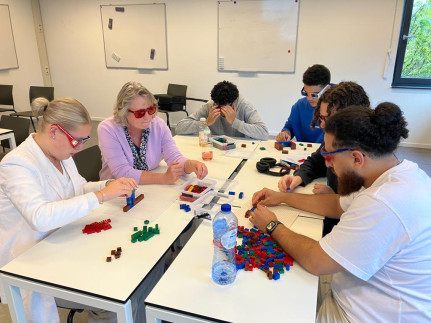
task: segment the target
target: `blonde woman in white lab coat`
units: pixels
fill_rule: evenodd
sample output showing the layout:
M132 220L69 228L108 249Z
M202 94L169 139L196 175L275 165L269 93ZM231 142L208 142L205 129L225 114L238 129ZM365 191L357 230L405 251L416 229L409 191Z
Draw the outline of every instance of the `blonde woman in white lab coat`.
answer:
M21 145L7 154L0 164L0 268L58 228L88 215L90 211L99 208L101 203L120 196L128 195L138 186L133 179L123 178L113 181L88 182L79 175L72 156L83 148L85 141L89 139L91 120L89 114L83 105L75 99L65 98L49 101L43 98L33 100L32 108L36 116L41 116L38 132L29 136ZM21 290L28 322L60 322L55 301L52 297L32 292L31 293ZM5 301L4 292L0 285L2 303Z

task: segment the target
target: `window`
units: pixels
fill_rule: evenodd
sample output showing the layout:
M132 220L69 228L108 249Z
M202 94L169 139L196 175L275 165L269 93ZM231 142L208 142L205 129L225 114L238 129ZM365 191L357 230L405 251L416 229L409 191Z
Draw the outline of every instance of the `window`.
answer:
M431 88L431 0L406 0L405 3L402 23L392 85L394 87L427 88Z

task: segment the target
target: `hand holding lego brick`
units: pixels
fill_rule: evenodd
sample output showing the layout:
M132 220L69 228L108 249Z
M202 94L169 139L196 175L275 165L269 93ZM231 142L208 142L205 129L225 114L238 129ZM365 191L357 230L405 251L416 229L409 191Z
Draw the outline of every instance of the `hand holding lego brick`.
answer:
M113 181L107 186L101 190L95 193L100 203L111 200L111 199L122 196L127 196L127 197L131 195L132 191L138 187L134 179L130 178L124 178L124 177Z
M202 179L206 177L208 173L208 170L205 164L196 160L187 160L184 165L184 169L185 173L189 174L193 172L194 173L195 173L198 179Z
M271 206L278 205L283 202L283 197L284 193L276 192L267 188L266 188L254 193L252 199L252 206L260 204L266 206Z
M283 131L281 132L277 135L276 140L278 142L287 141L291 140L291 136L289 132L290 131Z
M268 224L272 221L277 221L277 219L276 215L265 206L264 205L258 204L256 209L250 213L249 220L253 225L257 226L258 229L263 231L266 232L266 228Z
M281 192L290 192L292 191L298 186L302 183L302 178L299 176L289 175L285 175L280 179L278 183L278 187Z

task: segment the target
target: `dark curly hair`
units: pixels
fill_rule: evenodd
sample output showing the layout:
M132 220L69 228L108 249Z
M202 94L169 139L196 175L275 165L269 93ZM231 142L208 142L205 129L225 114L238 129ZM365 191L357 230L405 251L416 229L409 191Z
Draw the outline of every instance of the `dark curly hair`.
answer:
M317 123L318 125L320 113L320 108L321 102L328 103L328 117L335 112L345 108L349 106L355 105L364 106L370 106L370 102L368 97L365 91L362 86L354 82L347 81L345 82L341 82L334 87L326 91L320 98L318 102L314 112L314 116L311 125L314 130Z
M233 103L238 97L239 96L239 92L236 85L228 81L224 81L217 83L213 88L211 92L211 98L216 104L221 105L225 105Z
M317 64L315 64L307 69L304 73L303 76L303 82L305 85L314 86L319 85L323 87L330 83L331 77L331 75L329 69L323 65Z
M352 106L338 112L329 118L325 127L325 133L333 134L335 138L333 145L334 149L345 148L356 148L367 153L372 157L378 157L387 155L395 151L401 139L408 137L407 123L400 108L396 104L388 102L382 102L374 110L369 107L359 106Z

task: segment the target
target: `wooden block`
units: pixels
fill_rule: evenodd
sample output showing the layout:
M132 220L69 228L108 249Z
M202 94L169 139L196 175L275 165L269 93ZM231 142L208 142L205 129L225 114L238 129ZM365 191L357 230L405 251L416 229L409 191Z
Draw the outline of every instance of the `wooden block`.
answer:
M134 206L144 199L144 194L140 194L135 200L134 204L132 205ZM130 210L132 208L128 205L127 205L123 207L123 212L126 212Z

